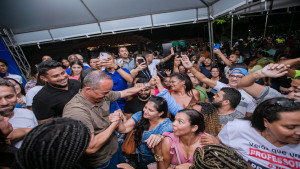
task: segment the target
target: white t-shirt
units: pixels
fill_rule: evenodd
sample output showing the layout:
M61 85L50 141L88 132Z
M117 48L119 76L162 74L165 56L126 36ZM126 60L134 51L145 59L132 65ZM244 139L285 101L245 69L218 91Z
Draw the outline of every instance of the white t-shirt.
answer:
M238 90L241 94L241 100L239 104L236 108L236 109L245 115L247 113L245 112L253 113L256 107L257 106L256 101L253 97L243 90ZM217 81L217 83L215 87L213 88L219 92L223 87L231 87L221 82Z
M36 86L32 88L26 93L26 106L32 106L34 96L44 87L42 86Z
M156 65L160 64L161 60L162 59L153 59L151 64L148 65L148 67L150 71L152 77L158 76L157 75L157 70Z
M268 141L255 130L251 125L250 121L244 120L235 119L235 120L227 123L221 131L218 136L221 142L225 145L230 147L234 149L255 169L275 169L300 168L300 144L289 144L281 147L277 147L272 144Z
M33 112L27 109L19 108L15 108L14 111L14 116L7 121L12 124L13 128L13 129L22 128L33 128L38 125L37 119L36 118ZM16 148L20 148L22 143L22 140L18 140L18 142L12 142L12 145L16 147Z
M5 77L10 78L17 80L15 81L18 81L21 85L22 83L22 77L18 75L14 74L7 74L9 75Z

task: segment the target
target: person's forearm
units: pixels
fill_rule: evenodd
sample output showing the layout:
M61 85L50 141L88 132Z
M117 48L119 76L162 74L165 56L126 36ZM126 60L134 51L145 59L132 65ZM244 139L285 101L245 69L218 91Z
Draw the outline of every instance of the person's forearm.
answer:
M131 73L131 77L134 79L138 74L139 71L138 68L134 68L136 69L132 69L130 73Z
M88 147L86 151L87 154L91 154L96 153L99 149L103 148L102 147L108 140L111 136L114 131L118 125L119 122L113 122L108 128L102 132L94 136L94 138L92 138Z
M231 60L230 62L221 52L219 55L222 60L227 66L231 66L232 62L231 64Z
M121 98L123 98L128 96L133 95L137 93L141 90L140 88L132 87L127 89L126 89L122 91L119 91L121 95L120 99Z
M14 129L7 137L8 139L13 140L21 139L32 129L30 128L17 128L19 129Z
M253 84L259 79L264 78L264 77L261 72L261 70L257 70L259 71L256 71L245 76L241 79L237 86L238 88L251 86Z
M161 92L165 89L161 83L159 83L158 85L157 83L157 87L159 91L160 92Z
M161 62L165 62L169 60L173 55L171 54L166 57L162 59L161 58Z
M288 74L287 72L286 76L293 78L295 77L296 71L292 69L288 69Z
M292 66L296 64L300 64L300 57L299 57L295 59L290 59L279 62L278 64L283 64Z
M121 68L116 71L125 79L123 80L125 80L130 83L134 80L133 79L130 74L126 72L122 69Z
M179 72L178 66L175 66L174 64L173 71L174 72Z
M213 80L209 79L202 73L198 71L193 67L190 69L189 69L190 71L199 81L204 83L210 87L213 88L215 87L217 83Z

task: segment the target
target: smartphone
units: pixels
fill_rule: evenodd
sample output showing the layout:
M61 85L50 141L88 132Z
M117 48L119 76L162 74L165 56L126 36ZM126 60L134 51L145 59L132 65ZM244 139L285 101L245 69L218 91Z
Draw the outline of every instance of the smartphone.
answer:
M144 59L139 59L136 61L140 64L144 62Z
M100 52L99 57L100 60L107 59L108 58L108 54L103 52Z
M178 54L177 58L181 58L182 54L182 52L177 52Z
M220 44L216 43L214 47L216 49L220 49Z

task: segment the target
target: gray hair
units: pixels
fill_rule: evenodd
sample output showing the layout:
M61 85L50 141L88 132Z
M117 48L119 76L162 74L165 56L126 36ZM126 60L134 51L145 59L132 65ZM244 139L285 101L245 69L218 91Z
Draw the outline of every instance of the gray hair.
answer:
M112 80L112 78L105 72L98 70L90 72L88 75L87 74L83 81L82 86L82 88L89 87L93 89L93 90L97 90L99 87L99 83L104 80Z
M16 93L15 87L14 86L9 80L1 78L0 81L0 86L5 86L14 88L13 89L14 93Z

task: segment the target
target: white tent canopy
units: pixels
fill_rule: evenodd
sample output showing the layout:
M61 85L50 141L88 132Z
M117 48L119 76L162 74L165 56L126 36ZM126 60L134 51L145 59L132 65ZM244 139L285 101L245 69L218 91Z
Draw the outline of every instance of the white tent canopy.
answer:
M0 25L11 28L13 30L16 39L20 45L41 43L72 39L73 38L79 38L109 34L127 31L148 29L168 26L185 23L194 23L200 21L207 21L209 13L212 19L236 10L252 5L253 11L268 10L268 3L263 0L256 2L252 0L22 0L8 0L0 2ZM285 0L284 4L286 7L299 5L300 1L290 0ZM274 0L274 4L280 4L281 0ZM243 12L251 12L250 8Z

